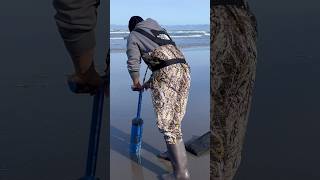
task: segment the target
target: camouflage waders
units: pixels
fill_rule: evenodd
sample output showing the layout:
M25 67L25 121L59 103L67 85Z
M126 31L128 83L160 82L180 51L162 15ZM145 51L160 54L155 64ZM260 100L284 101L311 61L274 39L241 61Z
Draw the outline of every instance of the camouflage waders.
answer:
M244 143L244 140L250 107L255 77L257 52L256 45L256 22L254 16L249 10L247 5L216 5L211 4L211 99L211 146L210 150L211 166L211 180L232 180L240 164L242 147Z
M190 85L190 70L187 64L180 63L167 66L157 71L154 71L150 79L151 87L151 93L154 109L156 113L157 119L157 125L161 133L163 133L165 139L168 144L175 144L177 140L182 138L181 126L181 122L185 114L189 91Z
M149 34L138 29L134 29L137 31L161 45L150 52L143 54L143 59L153 73L148 83L150 83L153 105L157 118L157 125L161 133L163 133L167 144L176 144L178 140L182 139L181 122L185 114L189 92L190 84L190 67L186 62L183 54L176 46L168 34L164 31L159 31L163 36L167 36L169 40L165 40L149 35Z

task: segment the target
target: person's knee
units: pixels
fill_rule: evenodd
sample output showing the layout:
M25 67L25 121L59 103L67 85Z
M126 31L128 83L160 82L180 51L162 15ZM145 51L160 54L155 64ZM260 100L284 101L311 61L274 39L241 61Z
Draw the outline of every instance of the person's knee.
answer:
M70 29L77 32L80 31L89 31L94 29L96 25L97 17L97 9L99 2L98 0L76 0L78 1L70 0L53 0L53 5L57 12L55 18L58 23L59 27L63 28L64 29Z
M164 141L165 140L167 144L176 144L176 142L180 139L182 139L182 135L181 131L164 130L160 130L160 132L162 132L164 137Z
M71 2L67 0L53 0L53 4L54 8L58 11L70 8L70 7L72 3L73 2Z
M64 0L53 0L53 4L56 9L61 10L69 10L73 9L73 10L77 9L86 8L95 4L98 4L98 1L96 0Z
M177 140L177 137L173 135L168 133L164 133L164 137L166 144L176 144Z

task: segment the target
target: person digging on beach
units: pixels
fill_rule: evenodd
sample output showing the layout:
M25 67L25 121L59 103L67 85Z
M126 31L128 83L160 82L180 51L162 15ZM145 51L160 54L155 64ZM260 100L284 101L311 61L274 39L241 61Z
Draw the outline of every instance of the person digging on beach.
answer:
M58 29L66 47L70 55L74 65L75 73L69 77L69 81L76 83L78 88L76 93L88 93L92 94L96 91L102 82L102 80L96 70L94 64L94 54L96 42L95 41L95 29L97 21L97 9L99 5L99 0L54 0L53 5L56 10L55 19Z
M176 46L164 28L163 28L154 20L149 18L144 20L139 16L132 16L129 21L128 27L130 32L127 42L127 67L133 83L132 88L133 91L140 91L144 89L151 89L151 95L154 109L156 113L157 121L157 125L161 133L163 133L167 147L167 151L160 156L164 158L168 156L173 167L173 173L162 175L162 179L171 179L186 180L191 178L187 166L187 156L184 143L182 137L181 126L181 122L185 114L190 85L190 68L181 52ZM144 84L140 84L139 76L141 57L151 70L152 74L149 80Z
M211 89L211 124L210 167L210 179L215 180L232 180L234 177L240 164L242 148L244 143L245 135L250 109L256 70L257 52L256 42L257 36L257 26L255 16L250 10L246 0L213 0L211 3Z

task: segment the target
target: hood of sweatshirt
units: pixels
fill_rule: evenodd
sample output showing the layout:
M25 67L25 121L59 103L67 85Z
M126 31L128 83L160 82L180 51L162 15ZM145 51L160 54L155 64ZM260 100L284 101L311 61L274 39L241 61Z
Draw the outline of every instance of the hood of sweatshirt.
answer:
M150 18L147 18L147 19L137 24L135 28L147 29L162 30L164 29L158 24L158 22Z

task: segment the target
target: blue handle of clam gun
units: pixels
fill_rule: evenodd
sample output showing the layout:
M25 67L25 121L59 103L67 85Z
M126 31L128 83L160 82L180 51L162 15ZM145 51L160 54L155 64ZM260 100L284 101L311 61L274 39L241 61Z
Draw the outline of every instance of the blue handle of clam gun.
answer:
M141 114L142 95L142 93L144 92L140 90L139 95L138 105L136 119L135 117L132 121L131 133L130 142L130 152L131 154L140 155L142 141L143 125L143 121L140 116Z
M136 118L139 119L141 115L141 110L142 96L143 91L139 91L139 93L138 106Z
M79 179L82 180L99 180L99 178L95 177L96 169L98 154L99 142L100 132L102 121L103 108L104 94L104 84L102 84L99 88L98 92L94 95L93 101L93 105L92 116L90 133L88 150L87 159L86 169L85 176Z
M141 118L141 113L142 95L143 91L142 89L139 93L138 105L136 117L132 120L131 134L130 141L130 151L131 155L136 155L134 156L140 157L141 146L142 142L143 125L143 121ZM143 80L143 84L145 83L145 79L148 71L148 68L146 68L146 69Z

